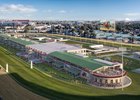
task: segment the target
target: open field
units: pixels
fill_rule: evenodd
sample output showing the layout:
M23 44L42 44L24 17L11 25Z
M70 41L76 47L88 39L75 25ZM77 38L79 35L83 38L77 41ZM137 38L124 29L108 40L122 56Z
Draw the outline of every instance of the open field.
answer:
M47 99L36 94L35 94L32 92L26 89L21 86L7 74L2 71L0 71L0 96L2 99L3 100L47 100Z
M133 82L131 86L127 88L126 88L122 91L121 89L117 90L108 90L100 89L83 84L79 84L67 82L51 77L48 76L35 69L30 69L28 64L22 60L17 57L13 54L5 49L1 47L0 48L0 63L3 67L7 63L9 63L10 75L12 78L19 82L19 84L28 89L38 94L53 100L91 100L95 99L108 100L112 100L112 98L115 100L121 100L125 99L130 100L138 100L140 97L140 87L139 89L140 83L140 75L138 74L132 73L130 72L128 73Z

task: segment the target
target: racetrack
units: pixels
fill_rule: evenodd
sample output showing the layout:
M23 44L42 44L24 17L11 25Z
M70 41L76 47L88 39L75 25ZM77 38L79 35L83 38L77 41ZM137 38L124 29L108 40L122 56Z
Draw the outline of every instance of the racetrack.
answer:
M47 99L36 94L26 89L21 86L7 74L1 70L0 71L0 96L2 99L3 100L47 100Z
M0 48L0 63L4 68L6 63L10 64L9 65L9 73L10 77L14 78L20 85L36 93L52 100L97 100L95 99L102 100L112 100L112 98L115 100L125 100L123 99L130 100L140 100L138 99L140 96L140 87L139 89L140 79L139 74L132 73L128 73L131 78L133 82L132 85L122 91L121 89L117 90L108 90L96 88L88 85L72 83L57 79L53 77L50 77L35 69L30 69L29 64L21 59L20 59L13 54L10 50L6 50L5 48L1 47ZM21 98L19 99L10 99L11 100L20 100ZM23 99L26 100L36 100L34 99ZM3 85L4 83L9 85L9 83L5 82L3 83L2 81ZM20 93L20 91L16 90L14 91L19 91L15 93ZM7 86L4 88L5 87L1 87L4 89L7 88ZM8 97L12 96L10 95L12 94L8 94ZM36 99L39 100L44 100L42 99ZM5 99L5 100L9 100L9 99ZM2 79L0 82L1 83Z

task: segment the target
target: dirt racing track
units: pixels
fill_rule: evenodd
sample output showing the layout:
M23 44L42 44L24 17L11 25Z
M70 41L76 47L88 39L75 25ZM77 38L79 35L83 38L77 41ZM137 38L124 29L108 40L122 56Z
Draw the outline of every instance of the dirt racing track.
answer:
M47 100L47 99L36 94L35 94L19 85L16 81L12 79L9 75L4 72L5 71L0 70L0 100Z

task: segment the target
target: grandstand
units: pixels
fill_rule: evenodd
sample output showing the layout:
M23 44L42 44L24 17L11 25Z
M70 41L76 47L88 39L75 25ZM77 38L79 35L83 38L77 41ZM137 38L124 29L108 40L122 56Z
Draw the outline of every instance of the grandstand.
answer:
M46 43L36 44L27 45L26 48L26 54L27 52L29 57L31 57L27 60L33 60L37 58L38 59L45 60L44 58L49 54L56 51L66 52L70 52L76 54L81 54L86 55L87 53L86 49L76 46L74 46L58 42L50 42Z
M62 52L52 52L54 53L50 53L46 58L46 61L51 65L60 70L64 70L68 72L76 77L80 77L86 79L88 83L94 86L99 87L100 84L100 88L112 89L117 88L115 89L122 88L122 83L124 88L130 85L131 83L131 79L127 76L126 71L122 71L122 64L118 63L114 63L106 61L100 59L96 59L82 58L70 53Z
M13 37L8 39L11 40L11 41L21 45L29 45L34 44L34 43L28 40L28 41L24 39L16 38Z
M88 83L94 86L102 88L114 89L114 86L117 90L117 88L121 88L122 86L121 84L124 84L125 87L129 86L131 83L131 79L127 76L126 71L122 70L122 65L123 64L110 62L99 59L92 59L88 57L84 58L84 56L88 55L89 51L87 49L76 46L66 44L58 42L51 42L45 43L35 44L30 41L25 40L20 38L9 37L4 35L5 36L0 36L0 43L4 44L10 47L19 49L22 52L17 53L18 56L22 57L26 60L28 61L32 61L34 63L39 63L46 62L58 70L67 72L75 77L78 77L86 79ZM122 82L125 82L125 85L124 83Z
M91 69L89 70L94 70L103 66L107 66L108 65L109 67L109 64L102 63L95 60L92 60L88 58L82 58L70 53L62 52L52 52L54 53L50 53L49 55L60 59L65 61L76 65L81 67ZM81 63L76 63L79 62Z
M0 35L0 39L1 43L5 43L5 44L10 46L10 43L12 46L12 43L15 47L20 45L24 46L34 44L34 43L28 40L28 41L24 39L20 38L11 37L6 35Z

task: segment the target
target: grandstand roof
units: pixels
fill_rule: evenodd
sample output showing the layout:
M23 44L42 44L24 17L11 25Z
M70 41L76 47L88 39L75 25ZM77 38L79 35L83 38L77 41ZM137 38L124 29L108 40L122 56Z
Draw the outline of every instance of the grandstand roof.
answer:
M4 37L5 38L10 37L4 34L0 34L0 37Z
M56 52L58 51L48 54L50 55L63 60L71 63L79 66L93 70L94 70L101 67L106 66L111 66L108 64L102 63L95 60L92 60L88 58L81 58L73 54L64 52Z
M21 38L11 38L9 39L17 43L24 45L28 45L35 44L33 42L20 39Z
M7 38L12 41L13 41L22 45L28 45L35 44L33 42L21 39L22 38L17 38L11 37L7 35L3 34L0 34L1 37Z
M26 46L29 47L38 51L40 51L48 54L56 51L62 51L73 50L77 50L82 48L78 47L66 44L62 43L54 42L47 42L49 43L35 44Z

